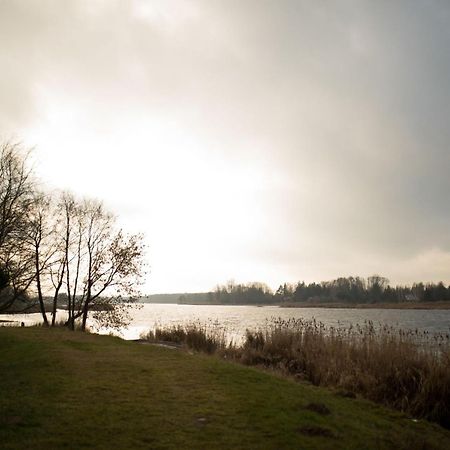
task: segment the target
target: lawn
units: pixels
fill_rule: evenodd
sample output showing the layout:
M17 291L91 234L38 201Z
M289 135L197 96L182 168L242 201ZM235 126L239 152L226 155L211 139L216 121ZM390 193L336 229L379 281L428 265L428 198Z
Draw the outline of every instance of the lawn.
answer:
M2 390L0 396L0 448L5 449L57 449L61 448L120 449L289 449L439 449L450 448L450 432L425 421L414 421L401 414L366 401L344 397L338 393L287 379L252 368L231 363L212 356L124 341L114 337L87 334L59 329L0 327L0 369Z

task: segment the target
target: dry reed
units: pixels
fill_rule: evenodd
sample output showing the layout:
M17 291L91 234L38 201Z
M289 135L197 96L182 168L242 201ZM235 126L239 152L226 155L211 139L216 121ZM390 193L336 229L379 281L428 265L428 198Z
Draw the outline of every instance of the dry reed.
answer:
M173 325L165 327L157 327L153 330L151 330L141 336L141 338L153 342L170 342L184 345L192 350L205 352L211 354L227 348L226 334L225 329L216 322L203 323L199 321L189 323Z

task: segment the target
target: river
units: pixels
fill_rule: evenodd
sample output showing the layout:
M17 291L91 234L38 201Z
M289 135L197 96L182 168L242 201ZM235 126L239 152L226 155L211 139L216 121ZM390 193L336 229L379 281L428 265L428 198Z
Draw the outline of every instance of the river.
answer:
M254 329L264 326L267 320L280 317L284 319L295 318L315 319L322 322L326 325L335 327L362 324L369 319L376 325L380 323L404 329L416 329L433 333L450 333L450 310L420 310L321 308L281 308L276 306L257 307L253 306L217 305L143 304L141 308L132 310L132 320L128 328L120 330L120 335L126 339L138 339L142 334L158 325L169 325L199 321L203 323L216 323L225 328L228 335L235 340L239 340L245 333L245 329ZM12 320L30 325L41 321L40 314L23 314L19 315L1 315L0 319L7 320ZM64 312L60 310L58 319L64 319ZM112 330L102 329L99 333L107 333Z

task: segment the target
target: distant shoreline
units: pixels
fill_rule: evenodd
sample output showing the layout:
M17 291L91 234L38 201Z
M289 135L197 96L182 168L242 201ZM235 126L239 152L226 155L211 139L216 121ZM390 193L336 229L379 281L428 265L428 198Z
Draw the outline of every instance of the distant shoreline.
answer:
M390 309L413 310L450 310L450 302L446 302L413 302L391 303L364 303L360 304L342 303L298 303L288 303L280 305L281 308L325 308L348 309Z

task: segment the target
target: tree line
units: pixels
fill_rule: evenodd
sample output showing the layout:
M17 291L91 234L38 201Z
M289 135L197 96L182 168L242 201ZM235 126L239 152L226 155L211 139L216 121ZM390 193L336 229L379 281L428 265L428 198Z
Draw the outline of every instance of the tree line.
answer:
M86 198L80 199L70 192L49 192L39 184L30 164L30 155L19 144L4 142L0 147L0 312L14 310L25 311L37 304L45 326L56 325L56 311L60 306L67 310L67 326L73 330L77 322L84 331L89 314L96 319L100 325L119 326L126 321L130 299L136 297L144 272L144 253L143 236L138 234L128 234L119 228L115 216L107 210L101 201ZM48 302L51 298L50 312Z
M265 283L259 283L237 284L230 280L226 285L218 285L213 292L208 293L208 298L210 303L229 304L267 304L273 302L273 294L270 288Z
M349 303L353 304L374 303L428 302L445 301L450 301L450 285L446 287L443 282L435 283L415 283L411 286L391 286L387 278L377 275L373 275L367 278L357 277L341 277L330 281L306 283L302 281L294 284L290 283L281 284L275 292L263 283L255 283L241 284L230 281L224 285L218 285L213 292L208 293L208 302L222 304L251 304L306 303Z
M274 295L278 302L337 302L358 304L359 303L382 303L423 302L450 301L450 284L447 288L442 282L424 284L423 282L415 283L411 286L391 286L387 278L378 275L374 275L367 278L355 277L341 277L334 280L317 283L311 283L299 282L295 284L281 284Z

